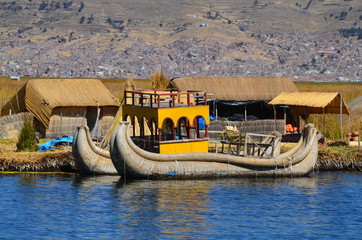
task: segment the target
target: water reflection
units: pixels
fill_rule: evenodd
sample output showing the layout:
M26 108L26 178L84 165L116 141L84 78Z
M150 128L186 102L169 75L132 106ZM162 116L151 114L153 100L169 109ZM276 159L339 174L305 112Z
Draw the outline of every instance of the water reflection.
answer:
M124 182L121 178L114 186L114 193L115 203L122 209L122 213L120 217L121 226L125 224L134 231L141 233L144 232L159 237L165 235L177 237L191 237L212 234L213 229L210 225L210 218L220 218L216 212L232 214L233 208L240 208L240 204L244 203L244 207L252 209L255 208L249 204L253 202L252 195L258 195L266 189L274 189L275 192L286 186L292 186L303 194L315 194L317 183L315 178L306 178L290 179L286 178L284 179L229 179L205 180L151 181L136 181ZM235 209L234 212L239 212L239 209ZM223 209L223 205L228 205Z
M114 188L117 204L123 207L125 203L127 204L124 215L120 217L133 220L129 224L135 227L140 231L148 232L154 236L164 235L181 236L181 234L186 232L190 234L198 233L207 231L204 220L207 215L208 194L210 187L206 181L136 181L124 183L121 179Z
M124 181L118 176L83 176L76 174L69 175L13 174L0 174L0 183L2 190L0 201L0 227L7 230L1 238L12 239L20 234L23 239L33 239L56 238L61 235L66 239L88 238L119 239L216 239L244 238L251 239L288 238L305 239L358 238L362 220L361 173L334 173L318 173L314 176L305 178L249 179L228 179L176 181Z
M83 187L90 188L94 187L98 187L108 185L112 185L112 184L117 182L121 180L120 176L116 175L95 175L93 176L78 174L77 173L73 179L73 186L82 188Z

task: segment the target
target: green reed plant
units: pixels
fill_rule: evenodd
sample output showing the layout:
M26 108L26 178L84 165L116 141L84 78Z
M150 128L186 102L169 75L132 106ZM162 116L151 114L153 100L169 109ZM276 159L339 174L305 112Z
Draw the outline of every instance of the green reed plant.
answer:
M38 148L37 143L38 145L38 141L36 136L36 132L35 128L33 124L32 118L28 117L26 117L18 139L18 141L16 145L18 151L27 151L31 152L32 151L36 151Z

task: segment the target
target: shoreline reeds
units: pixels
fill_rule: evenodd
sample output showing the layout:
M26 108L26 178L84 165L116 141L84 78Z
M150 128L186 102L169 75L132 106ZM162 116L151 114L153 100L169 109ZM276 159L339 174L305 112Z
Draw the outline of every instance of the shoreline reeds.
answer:
M3 154L0 155L0 170L10 172L8 171L29 172L77 172L77 171L72 153L70 151L66 152L63 151L59 152L35 152L31 153L27 152L23 152Z

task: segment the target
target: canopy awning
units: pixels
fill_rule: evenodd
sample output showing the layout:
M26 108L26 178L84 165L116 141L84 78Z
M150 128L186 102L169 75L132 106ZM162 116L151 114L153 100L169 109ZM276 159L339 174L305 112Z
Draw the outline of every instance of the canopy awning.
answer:
M347 105L343 99L340 93L336 92L283 92L276 97L267 104L270 105L286 105L291 107L296 113L301 114L322 114L326 113L335 114L346 114L350 115L350 111Z

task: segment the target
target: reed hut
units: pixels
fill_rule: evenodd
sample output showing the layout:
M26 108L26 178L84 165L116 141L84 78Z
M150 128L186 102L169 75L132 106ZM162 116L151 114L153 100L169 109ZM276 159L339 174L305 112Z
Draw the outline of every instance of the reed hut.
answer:
M172 80L173 86L181 91L196 90L204 91L210 94L210 100L214 100L216 104L215 109L211 109L214 116L231 116L229 115L236 112L244 115L244 119L247 119L248 115L254 115L262 117L267 109L259 110L267 105L265 104L283 92L297 92L298 90L290 78L284 77L258 77L242 76L240 77L195 77L177 78ZM240 112L240 105L242 110Z
M322 132L324 133L325 126L325 122L324 118L325 114L340 114L340 129L341 139L343 139L343 135L342 126L343 115L347 115L349 119L349 125L350 123L350 117L351 113L348 106L343 99L342 94L337 92L283 92L276 97L267 104L271 106L276 106L280 105L287 106L291 109L295 117L300 117L305 120L311 114L323 114L323 127ZM348 128L348 133L350 130ZM350 126L347 127L350 128Z
M43 137L50 138L54 138L66 135L73 134L77 126L87 124L94 138L100 138L106 134L120 105L119 101L111 94L101 81L94 79L34 79L27 82L16 94L13 98L2 107L1 112L1 116L16 114L23 112L31 112L34 116L34 122L37 130Z
M225 118L230 121L237 121L230 124L237 125L240 121L244 122L240 125L240 129L247 128L249 132L264 133L274 130L284 132L284 122L264 121L266 119L274 119L274 111L266 106L268 102L283 92L298 92L297 88L290 78L284 77L267 77L245 76L237 77L195 77L177 78L172 80L173 86L182 91L193 90L206 91L209 95L210 115L218 118ZM216 123L212 123L209 128L212 132L213 125ZM220 123L220 125L225 125L225 123ZM251 120L260 120L258 121L249 121ZM283 116L278 117L283 119Z

